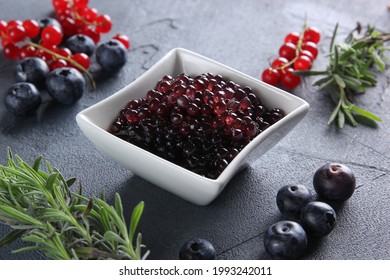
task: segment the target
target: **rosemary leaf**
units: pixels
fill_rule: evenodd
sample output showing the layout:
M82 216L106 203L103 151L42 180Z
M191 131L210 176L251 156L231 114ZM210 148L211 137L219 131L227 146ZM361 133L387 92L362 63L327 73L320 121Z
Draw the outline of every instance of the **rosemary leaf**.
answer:
M144 208L144 202L140 202L134 209L132 214L130 227L129 232L130 239L133 239L135 232L135 231L137 227L141 216Z
M349 110L355 111L356 112L362 116L363 116L374 121L378 121L378 122L382 121L381 118L380 118L374 114L368 111L356 106L352 104L349 106Z
M343 128L343 127L345 123L345 117L343 111L339 110L337 114L338 118L338 126L339 128Z
M11 243L17 239L24 235L25 231L26 230L17 229L15 229L13 230L4 236L2 238L0 241L0 248L6 245Z
M385 62L382 60L377 52L378 51L373 51L371 54L379 70L383 73L384 73L385 69Z
M112 231L107 231L106 233L105 231L104 237L105 239L116 242L126 245L126 242L117 234Z

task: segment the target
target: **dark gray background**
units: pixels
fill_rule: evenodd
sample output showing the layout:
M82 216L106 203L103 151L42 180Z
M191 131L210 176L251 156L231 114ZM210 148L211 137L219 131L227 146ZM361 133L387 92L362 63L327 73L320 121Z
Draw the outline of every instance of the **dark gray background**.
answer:
M196 206L158 188L119 166L94 147L80 131L74 119L77 113L103 99L130 83L173 48L182 47L197 52L252 76L259 77L263 69L275 58L285 34L301 30L306 13L309 25L319 27L322 32L319 56L314 65L317 70L323 68L327 61L325 57L335 23L340 22L340 40L360 21L365 24L369 23L384 31L390 31L390 13L387 9L388 1L343 0L337 1L280 1L188 1L104 1L90 0L90 4L101 12L109 14L114 22L113 29L103 40L120 31L129 36L132 44L127 64L118 74L98 80L98 90L86 92L78 103L68 107L48 103L43 106L36 116L20 119L14 117L7 112L1 100L0 105L0 162L4 162L8 145L16 153L30 162L40 153L68 177L75 176L81 180L87 193L97 195L104 190L111 200L114 193L119 192L123 198L127 218L138 201L145 200L145 209L140 226L152 259L176 259L180 248L185 240L195 237L207 238L215 245L219 259L269 259L263 248L263 234L267 227L282 218L277 209L275 199L277 190L285 184L300 183L312 188L312 177L316 169L326 162L335 161L348 164L356 174L358 187L354 195L338 212L338 224L330 235L311 244L305 259L390 259L389 169L390 125L390 108L389 71L380 76L378 86L356 99L357 103L381 116L383 120L378 129L363 127L355 128L348 126L341 131L326 123L333 107L327 95L312 88L313 78L306 79L293 93L309 102L311 106L309 114L291 133L255 163L235 177L220 196L208 207ZM51 0L8 1L0 0L0 19L7 21L13 19L41 18L52 13ZM0 56L0 99L3 100L5 92L14 82L15 63ZM41 253L11 254L12 250L23 245L19 242L0 250L0 259L44 259ZM7 233L10 228L0 225L0 235Z

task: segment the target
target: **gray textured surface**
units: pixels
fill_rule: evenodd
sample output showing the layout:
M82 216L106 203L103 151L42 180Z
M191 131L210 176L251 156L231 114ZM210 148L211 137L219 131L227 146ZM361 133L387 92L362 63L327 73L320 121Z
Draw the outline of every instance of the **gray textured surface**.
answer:
M383 120L378 129L345 127L342 132L326 124L332 106L327 96L318 92L311 86L313 79L307 79L293 92L310 103L311 109L307 117L284 139L253 165L236 176L221 195L208 207L198 207L161 190L119 166L91 145L75 124L75 114L105 98L134 80L172 48L181 47L197 52L255 77L259 76L261 72L276 55L284 36L291 31L300 30L306 12L309 24L322 29L323 39L320 44L320 54L313 67L320 69L327 62L324 57L335 22L340 22L340 37L355 26L357 20L375 25L382 30L390 31L390 13L386 8L388 1L341 0L337 1L188 1L91 1L91 5L112 17L114 24L112 33L123 32L131 38L132 45L126 66L117 74L98 81L98 89L94 92L86 92L78 103L69 107L47 104L34 116L24 119L17 119L7 113L1 101L0 106L0 161L4 162L7 146L29 162L41 154L66 175L78 177L83 183L88 194L98 194L104 190L111 199L116 191L123 196L127 218L133 206L142 199L146 205L140 226L146 244L151 251L151 259L175 259L183 242L191 237L203 237L214 243L220 259L258 259L269 258L262 245L263 234L268 226L282 218L276 207L275 198L278 188L289 183L302 183L312 188L312 176L317 168L329 160L347 163L356 173L358 188L355 194L338 212L339 218L336 228L328 237L312 243L304 259L390 259L390 214L389 210L390 164L390 113L389 69L380 79L378 86L357 99L357 103L381 116ZM39 18L50 14L52 10L49 0L8 1L0 0L0 19L7 20L16 19ZM0 101L4 98L5 91L14 81L15 63L0 57ZM23 245L19 242L0 250L0 259L40 259L45 257L38 253L11 255L12 250ZM0 225L0 236L9 231L8 227Z

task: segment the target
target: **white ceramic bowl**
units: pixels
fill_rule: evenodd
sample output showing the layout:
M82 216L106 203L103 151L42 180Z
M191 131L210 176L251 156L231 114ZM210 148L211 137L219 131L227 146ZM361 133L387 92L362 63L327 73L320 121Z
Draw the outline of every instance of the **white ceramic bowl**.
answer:
M308 103L299 98L277 88L269 85L231 68L185 49L176 48L172 50L140 77L126 87L102 101L84 110L77 115L76 120L83 133L100 149L120 164L129 169L135 174L156 185L182 198L199 205L207 205L217 197L243 164L256 160L271 148L301 121L308 111L309 107ZM145 97L147 91L153 88L159 79L166 75L176 76L182 73L194 76L209 72L218 74L243 86L249 86L267 108L279 107L285 111L286 116L260 134L247 145L229 164L217 179L209 179L192 172L125 141L111 134L107 130L119 112L129 100Z

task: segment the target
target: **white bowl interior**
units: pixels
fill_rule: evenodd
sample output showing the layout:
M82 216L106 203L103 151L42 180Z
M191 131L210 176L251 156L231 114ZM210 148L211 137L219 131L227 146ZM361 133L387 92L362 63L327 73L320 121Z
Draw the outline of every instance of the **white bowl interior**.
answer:
M222 64L183 49L173 49L139 78L118 92L78 114L77 121L80 127L87 137L99 148L121 164L128 168L141 177L183 198L200 205L205 205L213 201L244 163L256 159L267 151L289 132L307 113L309 106L305 101L277 88L268 85ZM283 109L286 114L284 118L263 132L254 139L241 151L216 180L208 179L174 164L121 139L111 134L107 130L119 112L130 100L145 97L147 91L155 87L157 81L165 75L175 76L184 73L194 76L209 72L222 75L226 80L231 80L243 86L250 86L261 101L268 109L276 107Z

